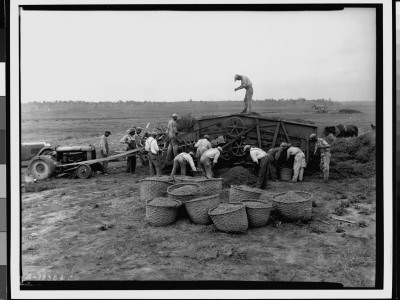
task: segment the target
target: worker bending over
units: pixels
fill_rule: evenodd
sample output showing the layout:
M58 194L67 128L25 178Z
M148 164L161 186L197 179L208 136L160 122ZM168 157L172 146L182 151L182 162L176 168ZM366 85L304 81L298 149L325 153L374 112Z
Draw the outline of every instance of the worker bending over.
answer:
M206 173L206 177L209 179L213 178L212 166L214 166L218 161L218 159L223 150L220 146L216 148L212 148L204 152L200 159L200 168Z
M175 175L178 167L180 167L181 173L181 175L186 175L186 166L188 162L190 166L192 170L192 171L196 171L196 168L193 161L194 153L192 152L187 153L183 152L179 154L174 158L173 168L171 174L171 176Z
M155 170L156 175L161 175L161 165L159 155L160 151L161 152L158 146L157 142L155 138L158 134L156 132L152 132L151 131L149 139L148 137L145 144L145 151L146 149L148 155L149 161L150 174L154 176L154 172L153 168L154 166Z
M315 150L313 154L315 155L318 150L320 150L320 154L321 158L320 163L320 168L323 172L324 182L328 182L329 176L329 169L331 153L330 152L330 145L322 138L317 138L317 134L311 134L310 139L310 141L315 142Z
M269 150L268 149L267 155L269 158L270 167L269 165L270 175L271 179L274 181L278 180L278 169L277 171L278 166L278 162L280 158L283 148L281 147L276 147Z
M293 169L294 173L291 182L296 182L299 178L299 181L303 181L303 177L304 169L306 166L305 156L301 149L297 147L290 146L290 145L291 144L286 144L289 145L287 152L287 155L286 159L289 160L290 156L294 155L294 162Z
M235 91L242 89L246 89L246 93L244 99L244 110L240 113L252 113L251 105L253 93L253 90L252 83L247 76L241 75L236 74L234 77L234 81L241 80L241 84L239 87L235 88Z
M272 159L271 154L269 157L266 152L259 148L248 145L244 145L244 150L245 152L249 152L252 160L254 164L259 165L258 181L257 182L256 187L262 189L267 189L268 172L270 165L270 160Z
M208 135L204 135L203 139L199 139L199 140L194 146L196 149L197 147L196 153L196 157L198 161L197 163L199 168L200 166L200 159L204 152L212 148L212 146L209 140L210 140L210 137Z

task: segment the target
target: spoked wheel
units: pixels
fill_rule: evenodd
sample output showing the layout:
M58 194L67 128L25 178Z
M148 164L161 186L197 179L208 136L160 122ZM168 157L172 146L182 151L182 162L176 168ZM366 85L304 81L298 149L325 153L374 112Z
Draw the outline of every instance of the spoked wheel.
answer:
M90 166L85 164L83 164L77 167L79 168L76 169L76 173L78 177L82 179L86 179L90 177L92 172L92 170Z
M237 117L234 117L227 120L226 131L227 135L231 137L236 137L243 134L246 128L244 123L241 119Z
M232 143L230 147L230 151L234 156L241 157L245 155L245 150L244 152L242 140L237 140Z

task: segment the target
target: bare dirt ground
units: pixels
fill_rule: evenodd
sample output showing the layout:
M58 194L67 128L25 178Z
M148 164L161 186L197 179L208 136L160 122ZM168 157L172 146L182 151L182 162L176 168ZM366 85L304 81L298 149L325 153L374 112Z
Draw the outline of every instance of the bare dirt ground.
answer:
M269 195L290 190L300 190L312 193L315 201L312 220L308 222L286 222L273 215L266 227L248 230L246 234L228 234L217 231L214 225L194 225L187 219L181 219L168 227L153 227L145 222L145 206L139 199L140 180L148 176L148 168L141 167L137 175L127 175L124 171L124 161L109 163L113 173L109 176L97 175L88 179L47 179L41 192L27 192L22 188L22 249L23 279L30 280L46 279L87 280L217 280L337 282L347 287L373 287L375 283L376 215L376 197L375 176L368 178L351 177L332 180L327 184L322 182L320 177L306 177L305 182L294 184L283 182L269 182L270 188L264 194ZM79 141L84 144L91 139L98 139L88 136L99 131L98 120L92 132L88 132L86 137L75 136L65 140L66 133L61 130L56 133L44 118L40 122L60 138L59 142ZM364 113L362 126L366 132L370 122L374 124L374 115L370 113L367 117ZM31 128L23 127L22 138L28 140L37 139L38 135L30 136ZM120 122L121 132L116 131L115 142L124 133ZM322 116L309 114L311 118L318 119L322 127ZM228 188L222 194L223 200L227 202ZM350 223L338 221L332 218L340 218L355 222ZM293 119L302 115L294 114ZM77 122L69 121L71 126Z

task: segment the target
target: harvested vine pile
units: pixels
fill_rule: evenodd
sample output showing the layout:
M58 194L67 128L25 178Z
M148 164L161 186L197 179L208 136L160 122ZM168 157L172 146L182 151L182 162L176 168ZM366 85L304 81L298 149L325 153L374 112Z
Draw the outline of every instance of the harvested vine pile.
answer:
M227 213L233 211L235 211L238 207L238 205L226 203L222 203L224 204L220 204L219 206L212 210L212 213L215 214L222 214Z
M224 188L229 187L232 185L242 185L244 184L248 186L254 185L257 181L258 177L253 174L252 172L245 168L240 166L236 166L238 167L231 168L230 170L220 176L223 178L223 186Z
M275 200L279 202L290 203L299 202L304 201L304 198L297 193L292 191L290 191L285 194L275 197Z
M330 176L333 179L353 177L355 176L365 178L373 176L376 172L376 149L375 132L369 132L354 138L346 139L337 139L331 143L331 153Z
M176 124L177 122L177 127L178 131L183 132L188 132L194 129L194 127L197 122L196 118L194 118L190 113L185 115L184 115L178 119L177 118Z
M172 194L177 195L189 195L193 194L197 192L197 188L194 186L190 185L186 185L179 188L173 190L172 193Z
M161 197L157 197L159 198L155 198L147 203L150 205L155 206L170 207L174 207L178 206L178 202L170 199L169 198Z

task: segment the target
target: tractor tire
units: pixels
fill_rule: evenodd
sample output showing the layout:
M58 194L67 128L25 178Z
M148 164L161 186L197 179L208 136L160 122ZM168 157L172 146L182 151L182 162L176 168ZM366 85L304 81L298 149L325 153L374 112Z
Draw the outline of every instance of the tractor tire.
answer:
M38 156L31 160L31 161L28 168L30 173L35 179L40 180L44 180L54 175L55 171L55 166L54 161L49 158L45 156Z
M50 154L51 152L55 151L55 148L53 147L46 147L42 148L38 153L37 156L41 156Z
M81 179L86 179L90 177L92 173L92 170L90 166L85 164L82 164L81 166L80 164L76 170L76 175Z

